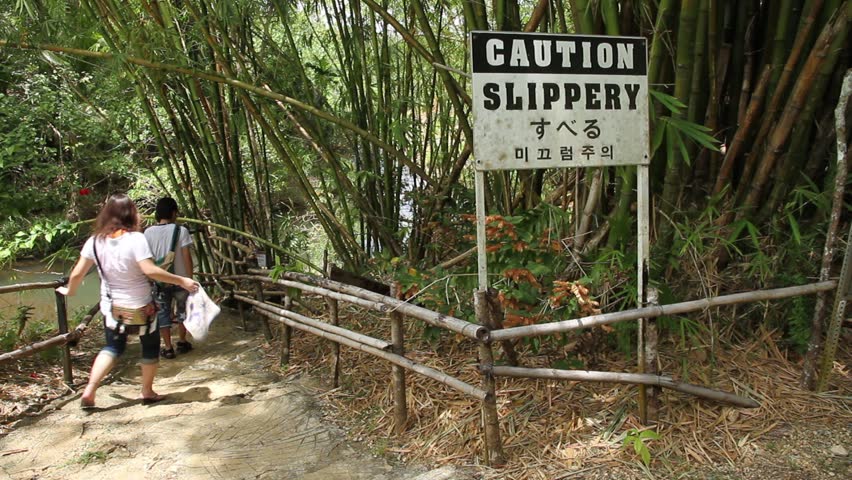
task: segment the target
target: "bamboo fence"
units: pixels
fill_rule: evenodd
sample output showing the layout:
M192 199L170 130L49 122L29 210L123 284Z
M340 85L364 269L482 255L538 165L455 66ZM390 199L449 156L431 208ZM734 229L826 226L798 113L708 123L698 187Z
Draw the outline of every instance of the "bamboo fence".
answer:
M255 238L246 238L246 243L208 233L207 242L218 242L220 247L206 262L212 267L219 266L218 273L198 272L198 276L210 280L202 283L215 285L236 301L245 328L244 306L248 306L261 317L264 335L269 341L274 337L268 321L282 324L280 364L289 364L292 328L329 340L334 348L334 385L339 381L339 345L353 348L392 364L391 382L393 397L394 433L403 434L408 419L405 372L412 371L458 391L480 402L486 461L495 467L505 463L496 398L496 377L616 383L671 389L701 398L745 408L760 406L755 400L734 394L678 381L671 377L646 373L627 373L553 369L495 365L493 342L501 342L506 345L515 340L628 321L689 313L726 305L773 300L836 290L837 282L827 281L792 287L754 291L665 305L659 305L556 322L501 329L500 313L489 307L489 292L477 291L474 295L477 324L429 310L400 300L396 291L390 296L318 276L295 272L281 272L277 278L271 278L269 270L248 268L248 258L256 252L249 244ZM477 344L478 368L481 384L477 386L406 357L404 331L405 317L415 318L463 337ZM369 336L339 325L338 301L384 314L388 320L389 340ZM26 347L0 355L0 363L19 359L50 347L76 341L83 333L99 308L96 304L76 329ZM295 290L322 297L328 305L329 321L323 321L293 312L294 297L289 293ZM61 281L0 287L0 294L36 288L54 288L65 282ZM273 303L266 299L270 297L283 297L284 305ZM63 306L57 298L58 315L61 323ZM237 259L237 252L245 255L242 259Z

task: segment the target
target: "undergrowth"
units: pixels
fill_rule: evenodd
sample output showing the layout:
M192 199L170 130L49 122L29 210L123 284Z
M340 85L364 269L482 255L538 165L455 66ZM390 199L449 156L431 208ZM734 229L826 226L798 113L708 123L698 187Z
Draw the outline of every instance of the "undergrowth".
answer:
M585 258L571 248L571 214L555 206L544 204L514 216L490 215L486 222L488 271L503 313L503 328L544 323L633 308L637 305L636 250L628 246L622 249L601 248ZM825 197L805 187L794 190L784 210L762 228L742 219L721 230L715 224L721 212L714 201L698 214L679 213L662 221L671 222L675 235L669 251L652 250L650 285L657 288L661 305L745 291L800 285L815 279L823 236L823 219L818 216L808 225L796 220L805 210L823 202ZM809 339L813 297L796 297L762 306L748 305L725 310L735 315L720 315L721 310L657 319L663 341L670 341L685 352L708 349L702 356L712 361L717 342L750 337L760 328L782 332L781 346L802 354ZM409 264L400 258L376 258L378 269L399 284L403 297L426 308L474 322L472 292L477 288L476 259L473 255L460 265L449 269ZM617 350L628 356L635 355L637 322L624 322L592 330L523 340L532 353L562 351L567 353L553 363L554 368L589 368L590 350L602 348ZM450 252L467 250L475 244L475 216L458 214L448 216L435 229L440 243L433 247ZM434 343L440 341L442 330L423 324L423 335ZM718 265L723 258L732 259L727 265ZM682 369L688 375L686 360Z

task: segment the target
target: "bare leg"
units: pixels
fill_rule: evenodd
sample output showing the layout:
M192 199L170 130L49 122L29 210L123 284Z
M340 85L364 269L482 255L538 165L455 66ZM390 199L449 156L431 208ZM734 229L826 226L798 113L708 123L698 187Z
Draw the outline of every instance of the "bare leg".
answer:
M186 342L186 339L187 331L182 322L178 324L178 329L179 337L181 342Z
M158 363L144 363L141 365L142 369L142 398L150 398L157 397L157 393L153 389L153 381L158 368Z
M113 356L100 352L96 358L93 364L88 383L80 400L89 405L94 405L96 392L103 378L111 371L117 361Z

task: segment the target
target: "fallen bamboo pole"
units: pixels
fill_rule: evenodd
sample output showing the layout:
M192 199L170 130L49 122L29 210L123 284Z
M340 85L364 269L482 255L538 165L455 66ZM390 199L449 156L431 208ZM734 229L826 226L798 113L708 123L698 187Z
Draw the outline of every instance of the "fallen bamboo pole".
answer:
M659 306L653 306L611 313L595 315L583 318L550 323L504 329L490 333L491 341L497 341L546 335L559 333L577 329L610 324L642 318L654 318L662 316L679 314L696 311L719 306L786 298L794 296L806 295L835 289L837 282L833 281L827 281L812 284L774 289L747 292Z
M264 290L264 295L267 296L273 297L277 296L284 297L288 295L287 291ZM255 293L247 290L234 290L233 293L243 295L251 295Z
M228 244L249 255L253 255L254 253L253 249L250 247L238 242L237 241L211 234L207 236L212 240L220 241L224 243Z
M315 329L351 339L352 340L384 351L391 349L392 345L382 340L371 337L323 322L303 316L297 313L264 302L260 302L245 296L239 295L234 295L234 298L254 306L264 311L278 315L293 321L299 322Z
M413 371L479 400L484 400L488 396L485 391L444 373L426 366L412 361L404 357L372 347L344 337L315 329L299 322L264 310L259 310L258 313L271 319L285 323L293 327L325 338L383 359L391 363Z
M307 274L291 272L285 272L280 276L284 279L274 280L266 276L270 272L259 269L249 269L250 273L264 276L265 281L284 285L293 286L304 290L304 285L300 287L298 282L313 284L321 287L327 291L339 292L384 304L392 310L397 310L404 315L420 319L431 325L447 329L472 339L482 341L489 341L489 330L482 325L478 325L456 318L445 315L399 300L361 288ZM297 282L293 284L284 284L288 279ZM389 309L383 309L379 311L385 312ZM328 296L328 292L321 295Z
M11 293L29 290L42 289L54 289L65 284L66 280L55 280L57 281L45 282L41 282L18 284L0 286L0 294Z
M646 385L667 388L696 396L700 398L726 403L745 408L756 408L761 405L754 400L733 394L686 383L674 381L671 377L648 374L591 371L571 370L562 370L542 368L533 368L494 366L492 370L494 375L499 376L522 378L556 379L574 381L588 381L614 383Z
M41 342L37 342L7 353L0 355L0 364L30 356L40 351L56 346L62 345L76 341L83 335L90 321L97 313L99 309L99 304L95 304L89 311L79 324L73 331L55 336Z

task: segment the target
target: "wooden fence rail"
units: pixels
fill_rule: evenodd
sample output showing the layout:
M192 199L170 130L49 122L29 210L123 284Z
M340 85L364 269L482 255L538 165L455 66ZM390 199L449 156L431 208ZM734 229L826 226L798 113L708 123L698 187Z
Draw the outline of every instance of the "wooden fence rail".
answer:
M55 346L66 345L78 340L85 332L90 322L99 311L99 303L91 307L78 326L73 330L69 332L60 334L43 341L34 343L13 351L0 355L0 364L30 356L38 352Z
M284 272L279 280L273 280L268 277L269 271L258 269L249 269L249 272L258 275L260 281L276 283L302 289L303 286L316 285L328 291L344 293L386 305L392 310L408 316L420 319L431 325L444 328L474 340L487 341L489 332L486 327L432 311L397 299L361 288L307 274L291 272ZM289 284L281 283L289 280L293 282Z
M268 303L267 308L258 309L256 313L272 320L286 324L294 328L308 332L383 359L393 364L418 373L479 400L485 400L488 396L487 392L437 370L415 362L403 356L388 352L346 337L312 327L293 318L298 316L282 315L283 312L275 313L270 310L279 309L274 305ZM254 300L240 295L235 295L234 298L241 301Z
M721 296L666 305L652 306L618 312L595 315L577 319L492 331L490 336L492 341L501 341L560 333L572 330L615 323L643 318L652 318L698 311L713 307L719 306L786 298L812 294L822 291L828 291L836 288L837 282L833 281L827 281L807 285L755 291Z
M0 286L0 294L12 293L29 290L42 289L54 289L67 283L67 279L63 279L47 282L39 282L8 285Z
M760 406L756 401L733 394L691 384L675 381L671 377L645 374L595 371L571 370L562 370L543 368L531 368L495 366L492 372L498 376L525 378L556 379L574 381L585 381L630 384L639 384L663 387L690 394L698 397L746 408L756 408Z

